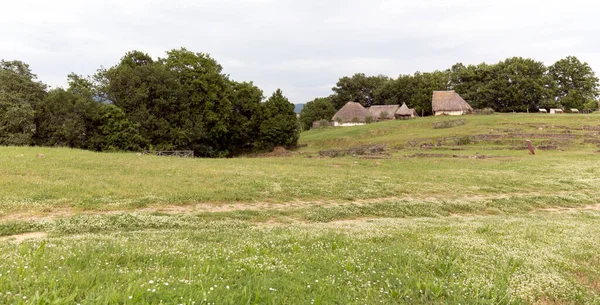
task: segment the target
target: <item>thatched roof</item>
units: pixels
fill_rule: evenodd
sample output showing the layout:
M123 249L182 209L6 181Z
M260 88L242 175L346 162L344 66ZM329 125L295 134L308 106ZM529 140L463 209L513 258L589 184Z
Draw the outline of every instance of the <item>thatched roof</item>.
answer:
M432 107L434 112L443 111L471 111L474 109L461 97L453 90L451 91L434 91L432 99Z
M405 104L407 103L403 103L395 113L396 115L401 116L411 116L416 115L416 111L414 109L410 108Z
M380 119L393 119L395 114L398 109L399 105L373 105L375 106L371 106L368 110L371 114L376 120ZM381 114L386 111L387 115L385 117L381 117Z
M337 121L339 117L343 122L352 122L353 118L358 118L359 122L364 122L366 117L371 115L369 111L363 107L360 103L352 102L348 102L333 116L332 120Z

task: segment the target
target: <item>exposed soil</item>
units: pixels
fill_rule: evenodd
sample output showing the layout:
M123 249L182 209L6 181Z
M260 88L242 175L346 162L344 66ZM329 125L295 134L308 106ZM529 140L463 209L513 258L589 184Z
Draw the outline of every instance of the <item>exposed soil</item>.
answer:
M47 233L45 232L28 232L30 233L25 233L19 234L0 237L0 242L9 241L13 241L19 243L29 239L39 239L47 237Z
M600 211L600 204L596 204L594 205L590 205L578 207L563 207L549 208L545 208L534 210L537 211L560 212L570 212L587 210Z
M253 155L252 157L266 158L271 157L285 157L289 156L294 155L294 153L289 151L284 147L280 146L275 146L271 152Z
M390 154L385 152L386 150L386 144L377 144L375 145L366 145L354 147L351 147L347 149L335 149L319 151L319 156L324 157L329 157L354 156L373 156L377 158L390 156Z
M455 158L476 159L480 159L501 158L508 158L504 156L500 156L480 155L479 154L473 155L460 155L444 154L422 153L415 153L417 154L409 155L405 155L405 157L410 158Z
M383 218L361 217L363 218L342 219L338 220L334 220L327 222L328 227L329 226L338 227L346 227L367 222L371 222L373 221L385 219L386 218L384 218ZM398 218L393 218L396 219L400 219Z
M47 212L16 212L0 216L0 222L9 221L49 221L60 218L71 217L75 215L93 216L98 215L113 215L125 213L160 213L172 215L185 214L212 213L221 213L238 211L273 210L290 210L314 207L331 207L353 205L364 205L388 202L391 201L411 201L415 200L432 201L442 200L441 198L432 196L422 196L418 197L410 196L401 197L393 196L389 197L367 199L349 200L330 200L296 201L279 203L259 202L254 203L248 202L216 203L202 203L186 205L154 205L149 207L138 209L118 209L106 211L91 210L83 211L79 209L68 207L56 207ZM516 193L492 195L468 195L462 198L449 198L459 200L463 199L471 201L494 199L503 199L515 197L538 196L547 195L547 194L532 192L525 193ZM533 211L564 212L587 210L593 210L600 211L600 204L575 207L562 207L537 209ZM553 195L558 195L569 194L569 192L553 193ZM450 216L470 216L462 213Z

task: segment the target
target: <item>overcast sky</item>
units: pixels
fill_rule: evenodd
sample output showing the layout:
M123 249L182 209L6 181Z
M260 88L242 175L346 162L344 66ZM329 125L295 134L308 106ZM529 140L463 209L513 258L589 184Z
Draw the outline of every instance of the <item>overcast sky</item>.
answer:
M52 86L65 86L67 73L73 72L83 75L93 74L100 66L111 67L129 50L145 51L155 58L164 57L166 50L183 47L196 52L208 53L224 67L224 72L236 81L253 81L268 95L280 87L293 103L303 103L320 96L327 96L340 77L360 72L393 76L421 71L425 72L449 68L456 62L467 64L494 63L513 56L529 57L550 64L568 55L574 55L590 64L596 73L600 73L600 1L454 0L397 1L255 0L199 0L195 1L119 0L86 1L81 0L2 1L0 23L0 59L21 60L29 64L40 80Z

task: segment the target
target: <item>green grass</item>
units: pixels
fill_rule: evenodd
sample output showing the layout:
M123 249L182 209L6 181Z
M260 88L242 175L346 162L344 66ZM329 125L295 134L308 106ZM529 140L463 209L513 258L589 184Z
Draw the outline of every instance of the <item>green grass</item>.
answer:
M453 218L377 219L366 221L332 223L251 225L243 221L203 221L195 217L143 216L122 216L131 221L147 222L151 227L162 224L169 229L120 230L78 234L77 226L66 224L48 239L20 243L0 243L0 303L21 303L25 300L35 304L74 304L181 304L236 304L245 303L278 304L392 304L403 303L500 304L541 303L588 304L600 302L597 290L600 240L599 213L549 213L545 212L519 216L485 216ZM88 220L83 226L104 227L105 217Z
M359 127L318 129L301 134L301 147L293 156L272 158L186 159L136 155L132 153L96 153L62 148L0 147L0 304L271 304L600 304L600 226L600 190L599 115L497 115L468 117L466 126L432 130L431 122L450 118L422 118L417 120L384 122ZM387 154L371 160L356 156L320 158L317 151L387 143ZM429 143L445 138L477 135L494 134L502 137L467 145L414 146L409 143ZM534 156L521 149L525 135L537 145L557 146L552 150L538 150ZM18 233L47 232L49 237L17 241ZM428 158L421 154L441 154Z
M47 212L56 208L67 207L83 210L119 210L161 205L187 205L201 203L220 205L296 202L310 203L396 197L408 200L425 198L448 199L482 196L550 195L566 193L580 194L596 197L600 192L600 170L597 153L585 151L549 151L530 156L519 150L520 156L495 159L431 158L406 158L401 152L386 160L366 160L349 157L331 159L327 158L305 158L301 156L286 158L253 158L209 160L203 159L180 159L145 156L139 157L133 154L103 154L65 149L33 148L0 148L0 216L17 212ZM46 154L45 160L34 157L37 151ZM14 157L21 154L25 157Z
M586 127L600 127L600 114L579 115L509 114L494 115L463 116L467 121L466 125L442 129L432 129L432 122L457 119L453 117L443 116L422 118L411 120L395 120L377 123L353 128L343 127L316 129L303 133L300 139L301 144L307 145L306 151L317 151L321 149L348 147L360 145L381 143L393 147L405 148L409 140L421 140L430 142L435 138L489 134L559 134L565 136L577 136L582 137L586 134L597 135L600 130L576 130ZM502 144L513 144L522 146L525 144L522 137L507 137ZM574 141L578 148L595 148L595 145L578 145L583 144L581 139ZM484 144L473 148L489 149L489 142ZM534 140L534 144L539 145L549 141L545 140ZM569 148L568 145L562 148ZM570 129L568 134L566 129Z

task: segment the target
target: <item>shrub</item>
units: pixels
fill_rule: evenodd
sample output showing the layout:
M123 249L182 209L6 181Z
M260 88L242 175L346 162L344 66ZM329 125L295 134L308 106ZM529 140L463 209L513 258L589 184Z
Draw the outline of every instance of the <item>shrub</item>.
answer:
M357 117L353 117L351 121L353 123L359 123L360 121L361 120Z
M495 111L491 108L485 108L483 109L478 109L474 110L473 114L478 115L491 115L495 113Z
M368 116L365 118L365 122L368 124L372 123L374 120L373 116Z
M318 121L318 125L320 128L324 128L329 126L329 121L324 119Z

